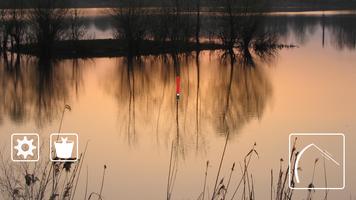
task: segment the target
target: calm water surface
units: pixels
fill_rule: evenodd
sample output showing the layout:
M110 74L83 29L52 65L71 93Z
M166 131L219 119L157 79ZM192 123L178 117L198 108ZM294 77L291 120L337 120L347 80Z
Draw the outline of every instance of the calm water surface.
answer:
M7 151L11 132L37 132L46 140L50 132L57 132L63 105L70 104L73 111L65 113L62 132L79 132L80 150L84 150L85 142L90 141L84 165L89 171L89 191L99 191L103 164L108 166L103 194L106 199L165 199L171 143L179 134L180 148L177 176L173 193L174 199L197 199L202 188L206 160L210 162L207 190L211 191L225 140L226 128L230 130L231 137L228 143L222 174L226 177L233 162L239 163L256 141L260 159L254 160L250 170L253 174L257 199L263 199L270 194L270 169L278 171L280 158L288 159L288 135L292 132L343 132L346 136L346 187L344 191L331 191L329 199L347 199L356 196L355 159L356 123L356 65L356 23L355 16L351 14L323 16L313 14L302 16L271 16L265 28L273 28L280 35L282 43L299 45L298 49L283 49L267 59L254 59L254 68L237 62L232 66L229 59L224 59L221 52L204 51L199 54L148 56L133 60L122 58L98 58L82 60L65 60L58 62L54 68L44 72L35 68L33 58L22 58L19 70L8 70L2 60L0 71L0 129L1 147ZM110 26L98 26L89 22L89 32L101 38L109 38ZM180 68L182 82L181 98L177 104L175 94L175 69ZM85 174L83 172L76 196L83 195L85 184ZM305 192L296 192L296 196L305 198ZM242 174L237 169L236 178Z

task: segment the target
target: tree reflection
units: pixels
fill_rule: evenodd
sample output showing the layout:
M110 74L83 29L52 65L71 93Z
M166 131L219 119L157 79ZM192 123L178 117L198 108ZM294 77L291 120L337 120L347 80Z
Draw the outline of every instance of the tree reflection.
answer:
M65 73L61 67L55 67L57 63L44 59L45 60L39 59L35 64L37 66L31 77L32 77L33 83L31 84L33 88L32 89L33 94L31 96L34 101L34 109L39 123L44 123L52 121L52 119L58 115L61 109L65 104L68 97L68 84L66 84L64 79Z
M340 16L332 18L328 18L326 24L327 22L326 26L328 26L331 31L331 35L335 36L331 38L331 42L336 48L341 49L347 49L352 50L356 48L356 20L354 15L347 15L345 16Z
M82 77L81 69L79 61L72 60L57 62L46 59L37 59L29 57L25 57L18 55L2 59L2 64L0 69L1 83L1 93L3 94L0 100L1 111L0 115L9 117L13 122L22 123L32 119L35 121L38 126L43 126L50 122L54 119L58 118L62 108L65 104L70 102L72 96L70 93L73 88L78 93Z
M1 71L2 81L1 85L2 95L1 101L3 112L8 113L11 120L17 123L24 121L28 108L26 105L29 100L27 97L26 84L24 73L22 68L20 67L21 63L21 56L17 55L11 54L10 58L4 59L3 66Z
M180 54L156 56L148 56L130 59L126 58L117 58L118 64L113 71L107 72L105 88L117 100L120 129L130 144L137 142L140 137L148 138L160 144L170 145L170 141L174 141L182 153L188 148L200 149L205 143L205 135L210 134L224 134L228 128L232 135L237 135L241 128L252 120L261 118L266 107L272 95L272 88L269 80L264 70L265 57L258 57L254 51L248 59L239 55L228 54L221 57L219 52L214 53L208 52L199 52L192 54ZM178 100L175 95L176 87L175 78L179 72L181 80L181 95Z
M239 129L253 119L260 119L262 116L267 103L272 95L272 87L265 72L261 62L262 60L256 60L250 52L248 57L237 56L233 54L229 54L222 57L222 62L224 66L221 71L221 80L225 80L216 85L218 93L214 103L216 112L221 113L216 124L217 132L224 133L228 132L237 133ZM220 90L219 88L226 88Z
M334 47L338 49L347 49L352 50L356 48L356 15L354 14L326 15L323 14L319 15L307 15L285 16L270 16L266 17L265 22L265 29L272 30L281 38L286 38L291 36L296 39L297 44L302 45L306 43L311 39L311 35L316 34L320 34L320 43L323 47L328 44L329 41L333 48Z
M350 14L330 15L320 13L320 15L271 15L263 16L263 25L262 29L266 30L270 32L276 33L281 40L285 39L289 37L293 37L298 45L305 45L313 34L317 33L318 29L321 28L320 39L320 43L326 45L327 42L331 42L334 47L341 49L345 48L350 49L355 49L355 31L356 15L351 13ZM223 30L229 27L228 25L221 24L221 20L228 22L228 20L222 19L222 16L208 15L201 15L199 19L202 25L200 28L200 35L202 40L212 37L215 38L225 37L225 39L231 39L231 37L227 35L221 35L221 33L232 34L227 30ZM110 25L110 17L101 17L94 20L97 20L104 23L97 23L97 21L90 21L90 18L86 18L87 22L94 26L101 31L110 31L112 27ZM189 20L194 22L196 16L192 16ZM159 17L163 20L168 20L163 17ZM154 18L154 21L159 21L159 19ZM225 0L228 2L232 0Z

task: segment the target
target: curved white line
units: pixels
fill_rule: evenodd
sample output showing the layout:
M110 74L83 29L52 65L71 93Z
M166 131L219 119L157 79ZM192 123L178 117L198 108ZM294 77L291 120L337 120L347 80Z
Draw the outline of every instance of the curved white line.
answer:
M303 153L309 148L315 144L309 144L298 153L295 164L294 172L297 184L298 183L300 183L298 172L298 168L300 159Z
M323 154L321 155L323 156L335 163L337 166L341 166L340 165L337 161L333 159L329 153L327 151L323 150L313 143L311 144L310 144L305 147L298 153L295 164L294 173L296 180L297 183L300 183L298 171L299 162L301 157L305 151L311 147L314 147Z

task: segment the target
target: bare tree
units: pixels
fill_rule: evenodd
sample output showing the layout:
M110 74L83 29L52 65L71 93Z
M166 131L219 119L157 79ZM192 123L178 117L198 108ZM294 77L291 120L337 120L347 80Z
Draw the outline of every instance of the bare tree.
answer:
M15 8L13 9L2 9L0 12L0 23L1 21L0 30L1 48L3 51L5 57L5 55L6 51L10 50L12 52L18 51L22 42L23 42L24 37L25 33L25 23L24 19L25 13L23 7L23 1L21 0L14 0L11 5Z
M158 18L152 22L156 22L153 26L149 27L150 29L151 27L150 32L152 35L152 37L155 41L164 42L168 39L170 34L169 34L171 26L171 21L172 9L171 9L168 1L163 1L161 5L158 10Z
M127 1L125 5L119 8L113 8L109 10L113 18L114 37L117 39L120 39L124 41L129 54L129 55L136 54L142 41L142 40L146 39L147 33L146 16L146 12L143 8L142 1L140 0L135 0L131 1Z
M25 20L24 22L25 13L23 7L23 1L21 0L15 0L14 3L15 4L17 8L10 11L10 25L11 49L14 51L19 51L20 47L23 41L25 32Z
M171 12L170 34L169 37L170 40L176 43L187 42L194 37L194 29L193 27L195 23L192 23L191 17L190 12L191 14L191 6L189 1L183 0L173 0L172 2L173 4Z
M222 19L220 24L220 28L221 30L219 34L220 40L227 50L228 49L232 50L234 46L238 39L238 33L237 31L239 23L238 17L236 13L234 13L233 6L235 3L236 5L237 0L224 0L223 10L223 14Z
M83 23L83 19L82 19L80 11L77 9L75 9L70 11L70 28L69 39L72 40L79 40L83 38L85 36L86 32L86 28L84 24Z
M65 34L65 18L68 13L68 8L59 7L58 3L61 1L57 0L51 0L43 1L39 0L38 5L30 15L29 20L31 24L31 29L32 33L31 38L33 43L37 44L37 50L39 55L45 57L51 57L55 43L55 42L60 40L64 38Z
M6 51L7 36L6 23L7 10L5 9L0 9L0 50L4 52Z
M201 21L200 17L201 7L201 0L196 0L196 25L195 36L196 42L199 46L200 42L200 37Z
M220 34L220 38L225 48L233 52L233 49L238 49L240 53L244 56L250 56L250 48L257 50L263 50L268 47L268 43L272 43L276 42L276 37L271 33L266 32L263 28L263 11L266 11L267 8L265 0L225 0L224 7L223 5L224 11L221 22Z

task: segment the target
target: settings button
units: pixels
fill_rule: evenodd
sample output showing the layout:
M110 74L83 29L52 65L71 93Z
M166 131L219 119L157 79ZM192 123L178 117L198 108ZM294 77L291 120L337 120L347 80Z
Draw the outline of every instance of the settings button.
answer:
M39 160L39 135L35 133L13 133L11 137L11 157L12 161L19 162L35 162Z

